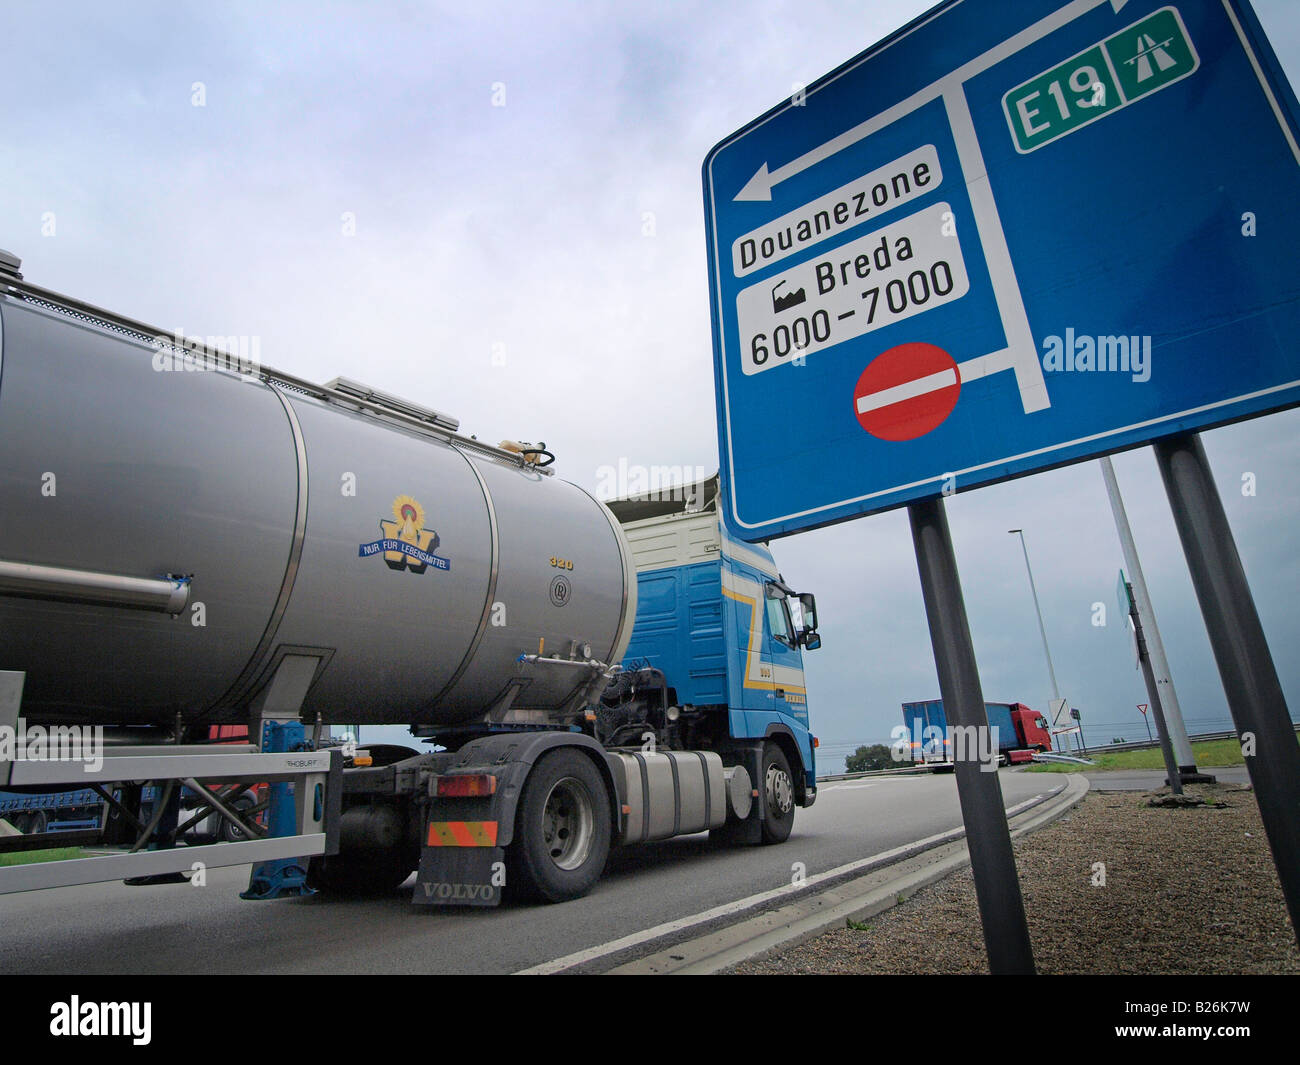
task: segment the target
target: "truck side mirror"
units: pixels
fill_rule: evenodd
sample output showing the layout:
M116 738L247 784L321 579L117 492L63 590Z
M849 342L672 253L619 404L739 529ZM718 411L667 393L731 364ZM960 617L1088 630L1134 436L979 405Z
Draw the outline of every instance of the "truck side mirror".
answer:
M803 623L806 629L815 630L818 626L817 621L815 596L811 593L800 593L798 597L801 606L803 617Z
M821 645L820 635L813 631L805 631L802 637L802 641L804 648L811 651L819 648Z

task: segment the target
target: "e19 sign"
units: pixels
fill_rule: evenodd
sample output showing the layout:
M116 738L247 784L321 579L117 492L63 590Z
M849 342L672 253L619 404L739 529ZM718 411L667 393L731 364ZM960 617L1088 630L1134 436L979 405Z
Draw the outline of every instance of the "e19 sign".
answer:
M1168 6L1011 90L1004 97L1003 105L1019 153L1028 153L1098 119L1114 113L1140 97L1170 85L1196 71L1199 60L1176 9Z

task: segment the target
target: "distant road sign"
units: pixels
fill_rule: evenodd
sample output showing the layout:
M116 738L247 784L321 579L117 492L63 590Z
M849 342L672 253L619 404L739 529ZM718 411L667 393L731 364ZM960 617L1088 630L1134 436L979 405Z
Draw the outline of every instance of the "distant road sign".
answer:
M753 542L1131 447L1162 435L1207 427L1300 403L1300 380L1291 339L1300 334L1300 211L1300 110L1246 1L1075 0L1009 4L999 0L949 0L717 145L703 165L725 516L732 534Z

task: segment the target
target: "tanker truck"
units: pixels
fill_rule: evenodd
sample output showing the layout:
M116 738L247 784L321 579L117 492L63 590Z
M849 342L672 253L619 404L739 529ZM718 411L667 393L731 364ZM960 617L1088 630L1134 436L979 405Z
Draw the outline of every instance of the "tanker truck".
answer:
M546 445L481 442L447 414L340 377L323 386L263 366L226 345L175 335L29 283L16 256L0 252L0 737L0 789L16 793L90 787L107 802L119 849L93 857L0 869L0 893L96 882L155 883L191 879L207 867L253 864L247 898L394 890L416 872L415 903L496 906L507 893L554 902L582 896L599 879L611 848L706 831L728 845L782 843L790 834L796 808L815 802L815 739L809 730L802 652L820 646L814 598L787 585L766 547L733 541L719 520L716 477L672 492L605 502L554 475ZM330 725L406 725L416 746L339 744ZM226 821L225 843L184 845L196 817ZM266 787L265 822L245 816L233 798ZM243 726L249 742L210 743L211 734Z

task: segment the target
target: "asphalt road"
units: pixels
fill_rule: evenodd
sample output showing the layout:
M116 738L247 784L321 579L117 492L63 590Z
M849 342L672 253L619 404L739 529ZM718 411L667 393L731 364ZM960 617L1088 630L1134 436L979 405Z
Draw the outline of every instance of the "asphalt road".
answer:
M961 825L954 776L926 775L824 783L814 808L798 811L793 836L781 846L719 848L701 834L615 852L603 878L588 897L559 905L506 904L496 909L417 909L410 904L411 884L388 897L355 902L315 898L246 903L237 896L247 883L247 867L208 871L207 886L130 887L115 883L0 896L0 973L509 973L594 949L586 968L599 970L648 951L651 943L634 943L615 953L606 945L670 922L681 922L678 939L728 918L691 923L690 918L762 892L786 887L800 869L808 878ZM1000 778L1006 806L1016 806L1063 785L1055 775L1002 772ZM653 948L660 949L672 939L655 938Z

